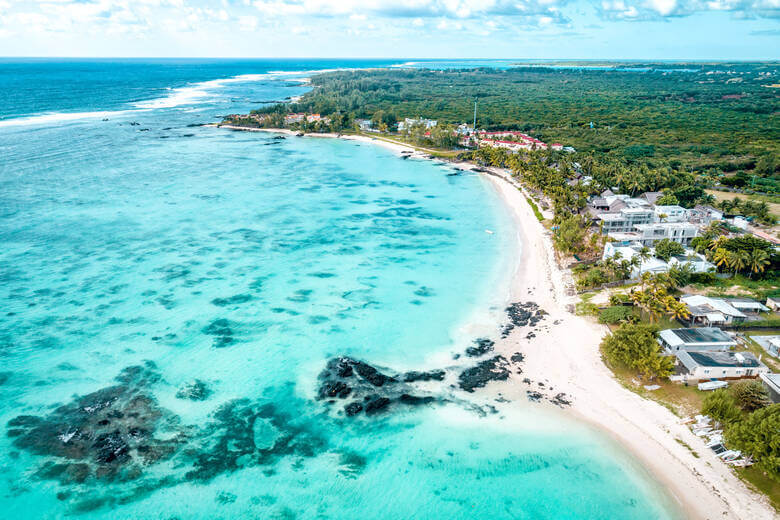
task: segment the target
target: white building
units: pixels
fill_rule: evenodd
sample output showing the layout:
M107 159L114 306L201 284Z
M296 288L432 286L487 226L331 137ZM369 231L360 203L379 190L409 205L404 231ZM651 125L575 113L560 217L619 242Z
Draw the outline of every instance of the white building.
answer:
M658 341L669 353L675 353L680 350L695 351L726 351L737 346L737 342L733 338L718 328L710 327L702 327L700 328L691 328L669 329L660 331Z
M770 398L773 403L780 403L780 374L770 373L765 374L761 374L760 378L769 392Z
M771 355L775 357L780 357L780 336L776 335L771 336L751 336L750 338L761 346L765 350Z
M657 205L653 208L656 217L656 221L663 222L681 222L686 221L688 214L688 210L678 205Z
M631 278L638 278L643 272L656 273L668 272L673 267L689 266L692 272L697 273L708 272L716 267L707 261L706 258L692 250L686 250L686 254L673 257L667 262L655 257L655 250L649 249L650 257L641 261L640 265L634 268L631 274ZM637 243L613 242L608 242L605 246L602 256L603 261L618 255L621 259L630 260L639 255L642 248L641 244Z
M437 121L428 119L420 118L405 118L404 121L398 123L397 126L399 132L409 131L412 127L417 126L423 126L427 130L429 130L437 125Z
M369 131L373 129L373 124L371 120L367 119L355 119L355 123L357 124L361 131Z
M688 295L680 298L680 301L686 305L691 315L688 321L692 325L718 326L722 325L740 323L746 320L747 316L724 300L717 298L713 298L700 295Z
M668 239L686 246L690 244L691 240L698 235L698 228L696 225L684 222L669 222L665 223L655 222L656 223L640 224L635 225L636 231L638 235L637 239L642 245L650 247L662 239Z
M653 222L655 218L655 214L652 209L636 207L626 207L614 213L602 213L597 216L601 226L602 234L607 234L619 232L631 232L635 231L636 226L642 224L648 224Z
M703 205L697 205L695 208L689 211L689 220L703 225L708 225L715 221L719 221L723 219L723 212L711 206Z
M683 376L683 380L697 382L713 380L720 380L754 378L770 373L768 367L762 363L750 352L695 351L681 350L674 353L678 362L685 369L680 371Z
M703 273L716 270L716 266L708 261L707 261L706 257L698 253L691 249L686 249L685 254L671 257L668 263L670 268L675 267L680 268L687 265L693 273Z

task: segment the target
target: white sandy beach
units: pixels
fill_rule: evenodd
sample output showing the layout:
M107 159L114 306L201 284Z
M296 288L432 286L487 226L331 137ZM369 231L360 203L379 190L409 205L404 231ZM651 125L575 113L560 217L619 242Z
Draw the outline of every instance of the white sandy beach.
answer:
M574 402L564 413L570 413L602 430L628 449L672 495L690 518L764 520L777 518L775 511L764 497L748 489L721 460L671 412L657 403L645 399L621 386L601 360L599 345L608 328L571 313L576 297L568 294L572 285L571 275L556 266L549 233L536 218L523 193L507 172L492 167L488 176L514 215L519 247L508 294L509 301L533 301L550 314L543 323L550 326L536 328L536 338L529 340L519 330L495 344L496 351L508 358L515 352L525 353L524 375L513 375L509 383L494 383L476 393L477 397L492 402L499 392L513 402L525 401L529 386L521 381L526 377L554 388L554 393L565 392ZM413 152L413 147L364 136L306 133L306 137L336 137L379 145L397 152ZM292 135L297 133L288 130L250 129L221 125L236 130L267 131ZM465 170L474 168L470 163L452 164ZM684 442L698 454L697 458L679 441ZM429 156L422 152L414 152L412 156L424 158Z
M600 359L599 344L608 329L567 311L567 307L575 303L576 297L567 295L567 285L571 283L571 276L557 268L549 234L535 217L523 194L505 173L493 170L502 177L490 176L514 213L522 249L522 261L517 262L511 285L512 299L516 301L534 300L550 314L548 320L560 322L530 340L517 333L497 342L496 349L507 357L518 350L525 354L524 371L529 378L548 382L555 390L573 396L573 403L569 411L606 432L631 451L672 494L691 518L710 519L718 518L761 519L778 518L765 498L749 490L722 461L671 412L655 402L643 398L621 386ZM527 386L518 380L515 385L502 386L501 391L507 398L523 399ZM698 459L675 439L683 441L697 451Z

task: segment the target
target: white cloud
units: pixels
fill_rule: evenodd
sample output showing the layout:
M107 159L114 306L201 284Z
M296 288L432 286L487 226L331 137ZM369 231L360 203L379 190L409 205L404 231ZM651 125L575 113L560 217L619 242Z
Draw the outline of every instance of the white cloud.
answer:
M670 17L679 17L691 15L695 13L713 11L722 11L731 12L736 18L750 18L755 17L780 18L780 0L624 0L604 0L598 10L601 16L608 19L641 20L658 20Z
M255 31L258 25L258 21L257 16L247 15L245 16L239 16L238 18L239 28L243 31Z

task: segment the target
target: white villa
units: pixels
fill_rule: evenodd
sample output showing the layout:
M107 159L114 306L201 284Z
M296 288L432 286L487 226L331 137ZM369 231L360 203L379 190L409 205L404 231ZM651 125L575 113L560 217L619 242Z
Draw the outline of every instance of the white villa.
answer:
M660 331L658 341L661 346L665 348L667 352L673 354L681 350L692 351L726 351L736 346L737 342L729 335L718 328L710 327L702 327L700 328L691 328L669 329Z
M769 368L749 352L697 351L680 350L675 353L680 369L678 373L683 381L699 382L713 380L733 380L747 378L755 378L769 373Z
M427 130L429 130L437 125L437 121L428 119L420 118L406 118L397 124L398 130L400 132L408 131L414 126L423 126Z
M688 210L678 205L657 205L653 208L655 213L655 214L658 221L667 222L682 222L686 220L688 215Z
M635 267L631 274L631 278L638 278L643 272L656 273L668 272L673 267L680 267L687 265L695 273L703 273L715 269L715 266L706 260L706 258L692 250L688 249L685 254L673 257L667 262L653 256L655 251L650 249L650 257L642 261L639 266ZM639 254L643 246L637 243L628 244L617 242L608 242L605 246L602 258L604 260L618 255L621 259L630 260Z

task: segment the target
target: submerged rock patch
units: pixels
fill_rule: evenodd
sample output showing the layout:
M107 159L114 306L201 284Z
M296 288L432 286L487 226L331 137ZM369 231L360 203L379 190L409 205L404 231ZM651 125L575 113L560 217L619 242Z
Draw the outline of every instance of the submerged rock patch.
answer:
M216 306L223 307L231 305L236 305L245 303L253 299L252 295L248 294L239 294L224 298L216 298L211 301L212 304Z
M184 439L180 434L161 439L154 432L172 429L175 422L174 417L160 407L148 392L148 386L160 380L153 363L125 368L116 379L119 384L105 388L78 398L68 404L59 407L45 417L26 415L17 416L9 421L7 435L13 439L13 445L37 455L52 457L55 461L47 461L36 473L39 478L58 480L62 483L80 483L89 479L112 480L133 480L140 476L144 466L169 458Z

